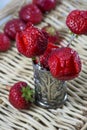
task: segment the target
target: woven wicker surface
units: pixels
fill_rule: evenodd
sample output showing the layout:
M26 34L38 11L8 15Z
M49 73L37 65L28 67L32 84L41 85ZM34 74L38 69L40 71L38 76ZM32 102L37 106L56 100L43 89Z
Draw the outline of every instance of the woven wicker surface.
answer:
M30 110L24 110L20 111L11 106L11 105L8 100L8 96L9 92L6 89L6 85L13 85L15 82L20 81L25 81L29 84L34 88L33 74L33 70L31 60L19 54L15 46L15 42L12 43L12 47L11 48L8 52L4 53L0 53L0 130L52 130L87 130L87 36L79 36L77 40L76 38L72 43L71 47L78 51L79 54L82 60L82 71L77 79L67 82L68 99L66 103L62 108L58 108L57 110L46 110L39 107L33 104ZM48 24L48 23L55 27L59 30L60 34L63 39L61 43L66 46L67 45L70 38L70 36L68 32L68 29L65 24L65 20L68 13L72 10L77 8L80 9L87 9L87 0L61 0L61 4L57 4L56 9L47 14L44 15L44 18L42 22L37 26L39 27L43 27L43 26ZM10 2L4 9L0 10L0 19L2 19L7 16L10 15L10 17L17 17L18 13L17 13L21 6L26 3L26 0L22 0L20 3L20 0L11 0L11 4ZM1 25L1 32L3 29L4 24L2 27Z

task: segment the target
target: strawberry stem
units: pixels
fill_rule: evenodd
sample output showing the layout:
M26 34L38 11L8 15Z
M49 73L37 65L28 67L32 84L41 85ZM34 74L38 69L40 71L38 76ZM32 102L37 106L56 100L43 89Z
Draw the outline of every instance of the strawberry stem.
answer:
M71 37L67 46L68 47L73 43L71 42L75 40L74 39L79 35L72 33Z
M38 64L40 66L41 66L40 61L40 57L33 57L32 59L33 63Z
M32 60L35 61L36 59L36 57L32 57Z
M38 65L41 66L40 61L40 57L38 57Z

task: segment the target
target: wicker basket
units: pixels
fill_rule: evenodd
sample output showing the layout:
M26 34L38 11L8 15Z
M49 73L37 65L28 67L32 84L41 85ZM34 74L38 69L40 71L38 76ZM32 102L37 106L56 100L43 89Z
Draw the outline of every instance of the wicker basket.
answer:
M29 111L24 110L20 111L16 109L10 104L8 100L8 96L9 92L6 90L6 86L8 85L12 86L15 82L20 81L26 81L33 89L34 87L33 74L33 69L31 61L31 59L27 58L20 54L18 52L15 46L15 42L13 43L11 48L8 52L4 53L0 53L0 130L45 130L43 129L50 130L87 130L87 36L82 35L73 41L71 47L78 51L79 54L82 60L82 65L83 63L82 70L82 71L77 79L67 82L68 89L67 87L68 93L68 100L65 105L61 108L59 108L56 110L46 110L34 105L33 104ZM68 33L68 29L65 24L65 20L67 15L71 10L76 9L87 9L87 0L61 0L61 2L57 4L56 9L44 15L44 18L42 22L37 26L41 28L45 25L50 24L59 30L60 34L60 36L64 38L63 39L61 43L65 46L67 45L70 38L70 34ZM0 19L2 19L7 16L10 16L6 18L8 19L14 17L18 17L18 12L21 6L27 3L27 1L25 0L19 1L21 0L11 0L11 1L4 9L0 10ZM3 31L3 26L5 25L1 25L1 31Z

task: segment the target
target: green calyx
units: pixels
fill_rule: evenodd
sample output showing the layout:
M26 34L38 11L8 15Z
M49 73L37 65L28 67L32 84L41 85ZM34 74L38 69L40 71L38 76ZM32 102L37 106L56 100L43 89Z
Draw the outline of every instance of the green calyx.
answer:
M34 90L32 89L28 86L26 87L22 87L22 98L23 96L28 103L29 101L32 102L34 101Z
M49 27L45 30L49 33L50 33L50 35L54 36L56 31L55 32L55 28L53 27Z

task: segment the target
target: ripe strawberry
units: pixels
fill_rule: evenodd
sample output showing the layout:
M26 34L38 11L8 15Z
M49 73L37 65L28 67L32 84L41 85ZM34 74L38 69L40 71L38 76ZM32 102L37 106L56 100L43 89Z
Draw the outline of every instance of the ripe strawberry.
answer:
M71 13L67 16L66 23L69 28L73 33L81 35L79 34L87 34L87 11L79 10L72 10L74 11L70 12Z
M5 34L0 32L0 52L2 52L7 51L10 47L10 40Z
M59 47L51 43L48 43L47 49L46 50L43 55L40 56L40 63L44 68L49 69L48 62L48 60L51 54L54 50L58 48Z
M59 79L60 80L70 80L78 76L78 75L81 70L81 63L78 53L70 48L66 47L64 48L56 49L56 50L50 57L48 63L49 67L51 72L54 77Z
M28 83L22 82L18 82L16 83L11 87L9 95L9 100L10 102L15 108L20 109L28 109L31 105L31 103L33 99L33 90L26 84Z
M43 12L53 10L51 9L55 8L56 4L56 0L33 0L33 3L37 5L41 10Z
M25 23L19 19L13 19L9 21L8 21L5 26L4 29L5 34L10 38L13 40L15 40L16 34L18 32L24 29L25 27Z
M36 5L32 4L27 4L29 5L24 5L26 6L22 7L19 13L20 18L26 22L32 22L30 23L36 24L40 23L42 19L42 14L40 10Z
M46 31L48 34L49 35L48 42L55 43L55 44L59 42L59 34L57 30L53 27L50 25L43 27L42 30Z
M48 36L46 32L44 32L39 29L35 27L31 24L29 23L26 27L24 31L17 33L16 39L17 47L19 52L27 57L31 58L37 56L41 55L42 54L43 54L47 47L48 40Z

